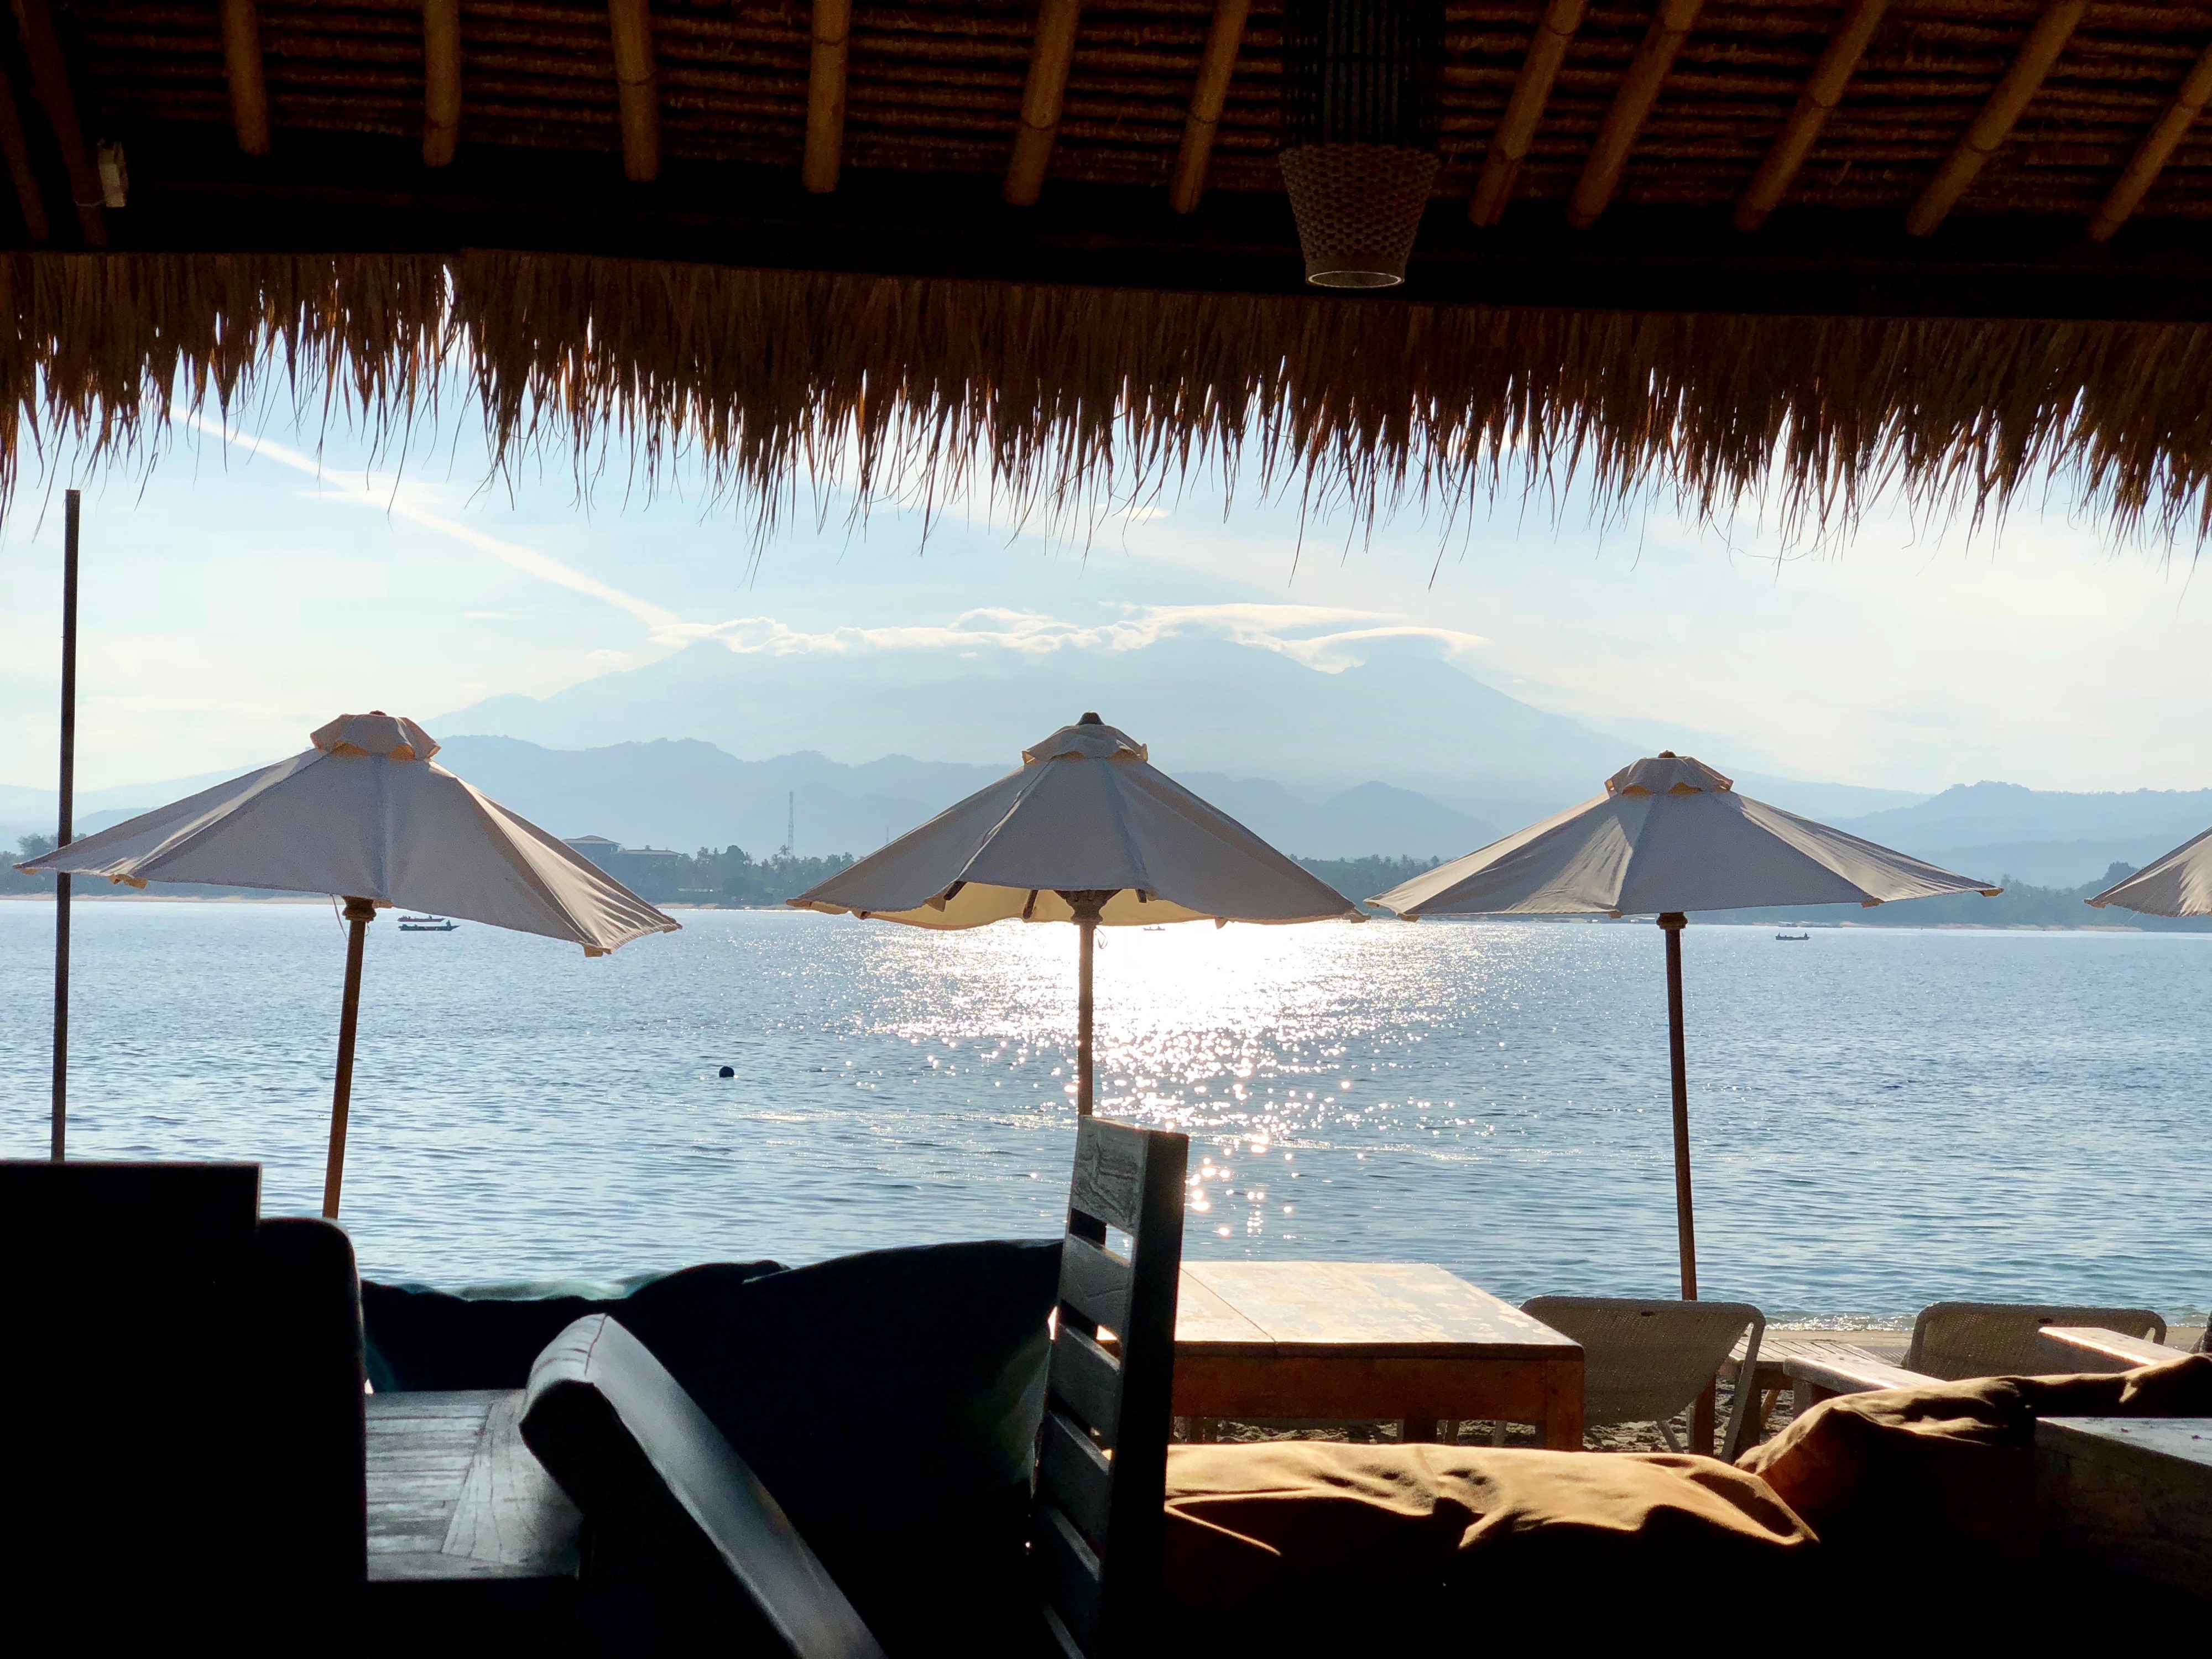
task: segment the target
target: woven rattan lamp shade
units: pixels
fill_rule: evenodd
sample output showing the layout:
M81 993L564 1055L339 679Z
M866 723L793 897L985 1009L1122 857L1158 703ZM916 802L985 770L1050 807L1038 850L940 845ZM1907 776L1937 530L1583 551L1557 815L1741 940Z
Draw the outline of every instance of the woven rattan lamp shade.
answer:
M1328 288L1391 287L1401 282L1437 167L1436 69L1442 50L1442 10L1437 0L1288 0L1284 11L1283 173L1298 229L1309 282Z

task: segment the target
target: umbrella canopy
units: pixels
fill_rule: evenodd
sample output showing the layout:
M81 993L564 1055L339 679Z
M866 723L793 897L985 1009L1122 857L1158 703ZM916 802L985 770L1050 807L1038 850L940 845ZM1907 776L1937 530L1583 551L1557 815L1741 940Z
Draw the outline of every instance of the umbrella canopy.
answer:
M2208 830L2085 902L2094 907L2118 906L2140 914L2171 917L2212 915L2212 829Z
M602 956L644 934L678 930L678 925L538 827L501 806L433 761L439 746L416 722L377 712L342 716L313 732L309 750L108 829L16 866L24 871L99 876L138 888L155 880L343 895L349 929L324 1214L336 1218L342 1175L366 927L380 905L416 908L580 945L587 956Z
M378 713L342 716L313 732L310 750L80 840L18 868L94 876L141 888L151 880L253 887L363 897L377 904L419 908L578 944L590 955L603 955L638 937L679 927L555 838L488 798L432 759L440 746L413 721Z
M1077 1096L1079 1114L1089 1114L1093 1096L1091 968L1094 927L1207 920L1286 924L1335 918L1364 919L1358 906L1150 764L1146 747L1091 713L1023 751L1023 767L787 902L794 907L941 929L969 928L1004 920L1076 921L1079 927Z
M1690 1172L1680 937L1689 911L1780 905L1856 902L1864 906L1972 890L1993 896L2001 890L1735 793L1730 779L1691 757L1667 752L1634 763L1607 780L1603 793L1369 900L1406 919L1468 914L1656 914L1666 939L1680 1271L1684 1297L1695 1299L1697 1281Z
M1464 914L1644 914L1782 905L1854 902L1864 905L1966 891L1994 895L1998 889L1736 793L1732 781L1694 759L1668 753L1636 762L1606 781L1604 793L1405 883L1370 902L1404 917Z
M1199 920L1292 923L1362 915L1358 906L1246 829L1150 765L1146 747L1088 714L1023 752L1023 767L788 902L796 907L881 918L926 927L962 929L1012 918L1038 921L1076 920L1069 892L1106 893L1094 920L1108 927Z

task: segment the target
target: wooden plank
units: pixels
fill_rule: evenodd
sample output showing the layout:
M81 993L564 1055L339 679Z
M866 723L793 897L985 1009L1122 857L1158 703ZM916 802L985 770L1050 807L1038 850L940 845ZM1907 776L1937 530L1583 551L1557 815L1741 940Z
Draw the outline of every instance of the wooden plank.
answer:
M650 182L657 178L660 163L660 125L658 100L657 61L653 39L649 0L608 0L617 95L618 113L625 176L633 182Z
M1601 216L1613 197L1640 131L1680 50L1702 9L1703 0L1661 0L1648 31L1637 49L1597 133L1564 215L1568 225L1585 229Z
M1170 187L1170 206L1178 214L1194 212L1202 197L1211 153L1249 16L1250 0L1218 0L1194 85Z
M1540 1427L1546 1448L1558 1450L1580 1450L1583 1446L1585 1397L1585 1365L1581 1357L1571 1359L1555 1359L1544 1362L1545 1415Z
M579 1571L581 1516L523 1442L519 1422L525 1394L518 1389L495 1405L487 1417L483 1437L459 1493L443 1544L444 1553L512 1567L526 1576L573 1577Z
M1800 1408L1834 1395L1925 1386L1938 1379L1875 1360L1856 1360L1842 1356L1820 1358L1808 1356L1790 1358L1784 1365L1785 1375L1796 1385Z
M1056 137L1079 19L1080 0L1042 0L1012 156L1002 191L1003 199L1015 206L1032 206L1039 198Z
M2039 1370L2050 1375L2123 1372L2185 1357L2182 1352L2150 1340L2100 1328L2052 1326L2038 1330L2036 1345Z
M456 154L462 106L461 50L459 0L422 0L424 51L424 115L422 151L424 165L434 167L449 166Z
M842 166L842 148L846 119L848 59L852 0L812 0L807 113L801 173L803 186L810 192L822 194L835 191Z
M1038 1496L1064 1511L1082 1534L1096 1544L1106 1540L1110 1505L1112 1475L1111 1465L1080 1426L1058 1411L1048 1411L1043 1421L1037 1468Z
M1201 1346L1214 1353L1244 1352L1261 1358L1273 1353L1275 1346L1273 1339L1250 1319L1232 1306L1187 1264L1182 1267L1178 1294L1176 1341L1179 1358L1189 1348Z
M2053 1557L2077 1560L2212 1600L2212 1419L2045 1418L2035 1425L2036 1508L2043 1521L2045 1551Z
M2086 234L2092 241L2106 242L2133 213L2209 100L2212 102L2212 47L2208 47L2185 77L2174 99L2149 132L2089 222Z
M12 0L21 42L29 66L33 89L60 152L83 239L91 248L106 248L108 240L103 202L104 191L78 116L69 67L49 0Z
M266 155L271 144L264 68L256 0L222 0L220 9L227 85L238 149L246 155Z
M1484 228L1496 225L1510 201L1518 172L1529 149L1569 46L1586 12L1587 0L1550 0L1520 67L1505 111L1492 138L1468 210L1471 222Z
M0 73L0 155L3 154L25 231L26 240L33 246L44 245L51 237L51 225L10 76Z
M1996 149L2007 137L2063 50L2087 8L2087 0L2052 0L2037 20L2015 58L1966 131L1909 210L1905 220L1906 233L1916 237L1929 235L1937 228Z
M1045 1585L1048 1602L1084 1651L1096 1652L1103 1599L1101 1560L1065 1515L1050 1504L1038 1504L1032 1524L1033 1558Z
M1069 1203L1071 1212L1133 1234L1138 1229L1139 1207L1146 1179L1146 1142L1143 1133L1110 1121L1093 1117L1083 1120L1078 1126L1078 1139Z
M1119 1334L1126 1322L1132 1283L1132 1265L1123 1258L1071 1234L1063 1243L1059 1300L1093 1323Z
M1107 1446L1115 1444L1118 1434L1121 1378L1119 1362L1085 1334L1063 1326L1054 1340L1048 1370L1048 1396L1066 1404L1077 1419L1096 1431Z
M1758 228L1782 199L1844 90L1887 11L1890 0L1851 0L1790 114L1733 213L1734 228L1747 234Z
M1556 1387L1552 1362L1539 1358L1427 1358L1299 1355L1259 1360L1200 1355L1179 1358L1174 1385L1174 1408L1178 1416L1249 1419L1392 1420L1403 1418L1489 1419L1543 1425L1551 1418Z
M480 1389L477 1390L399 1391L371 1394L364 1399L365 1418L369 1424L447 1419L469 1421L481 1427L493 1407L512 1392L505 1389Z
M1261 1330L1285 1354L1355 1349L1363 1356L1445 1357L1462 1351L1469 1358L1552 1358L1580 1352L1577 1344L1505 1302L1432 1265L1285 1261L1193 1263L1187 1273Z

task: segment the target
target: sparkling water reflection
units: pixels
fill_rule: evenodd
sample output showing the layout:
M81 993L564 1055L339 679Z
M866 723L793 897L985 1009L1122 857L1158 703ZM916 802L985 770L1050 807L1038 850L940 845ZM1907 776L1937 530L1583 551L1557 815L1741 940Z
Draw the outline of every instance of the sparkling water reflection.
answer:
M1073 1123L1073 930L1009 925L948 936L794 913L702 913L605 961L480 927L433 936L372 928L345 1213L368 1272L450 1285L556 1276L595 1279L698 1260L771 1255L793 1261L900 1242L1051 1232L1057 1222ZM2212 1162L2212 1105L2202 1088L2212 1022L2212 939L2189 936L1839 930L1781 945L1766 928L1699 927L1686 940L1703 1288L1789 1314L1899 1316L1939 1296L2115 1301L2201 1310L2212 1288L2200 1217ZM1674 1254L1660 939L1649 926L1384 923L1115 931L1098 962L1102 1108L1194 1134L1193 1254L1436 1261L1498 1292L1671 1293ZM87 1156L250 1157L265 1163L264 1207L309 1213L318 1206L342 937L326 908L100 902L79 907L72 1149ZM50 906L0 903L0 1153L44 1152Z

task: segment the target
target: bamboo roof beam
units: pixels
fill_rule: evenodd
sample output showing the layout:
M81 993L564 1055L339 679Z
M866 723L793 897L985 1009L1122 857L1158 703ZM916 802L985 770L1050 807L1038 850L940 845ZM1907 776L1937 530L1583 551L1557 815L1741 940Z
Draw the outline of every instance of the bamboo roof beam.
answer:
M83 238L89 246L104 249L108 240L103 204L105 191L79 118L64 52L48 0L13 0L13 8L36 97L58 144Z
M42 246L51 240L51 226L43 194L31 155L27 134L15 96L12 78L0 67L0 155L3 155L24 226L27 240L32 246Z
M1737 230L1747 233L1759 228L1788 191L1830 113L1837 107L1850 81L1888 9L1890 0L1851 0L1784 124L1734 211L1733 222Z
M1614 193L1638 135L1680 50L1701 11L1703 0L1661 0L1644 40L1638 46L1594 142L1565 211L1566 222L1575 228L1587 228L1601 215Z
M2187 131L2212 97L2212 47L2208 47L2186 76L2175 98L2150 131L2089 222L2086 234L2093 241L2107 241L2136 210Z
M2006 138L2056 63L2086 9L2087 0L2052 0L2039 15L2014 59L1969 127L1906 214L1905 228L1913 236L1930 235L1940 225L1994 152Z
M852 0L813 0L811 13L811 45L805 132L802 163L802 185L811 193L828 193L836 191L842 166L842 150L847 110L847 76Z
M1208 38L1203 52L1171 184L1170 205L1176 213L1188 214L1196 210L1203 192L1212 150L1249 15L1251 0L1217 0Z
M422 155L425 166L437 167L451 164L456 153L462 104L459 0L422 0L424 48L424 117Z
M653 39L649 0L608 0L617 92L618 114L625 174L633 182L650 182L657 178L660 163L660 125L658 102L657 64Z
M1496 226L1510 198L1518 171L1531 145L1568 46L1587 9L1587 0L1550 0L1517 73L1507 106L1492 138L1469 207L1469 220L1480 226Z
M1017 206L1033 205L1039 198L1060 124L1079 15L1080 0L1042 0L1012 153L1002 191L1005 201Z
M227 83L234 131L240 151L249 155L266 155L271 145L265 77L256 0L221 0L221 21Z

